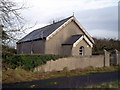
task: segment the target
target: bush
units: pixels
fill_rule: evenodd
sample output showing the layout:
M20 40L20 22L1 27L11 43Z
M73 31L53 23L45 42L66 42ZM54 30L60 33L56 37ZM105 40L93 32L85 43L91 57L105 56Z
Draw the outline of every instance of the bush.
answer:
M93 50L92 51L93 55L96 55L103 54L103 51L104 49L110 52L116 49L119 51L120 51L120 40L110 39L104 39L106 38L102 39L93 38L95 42L94 47L93 45Z
M23 69L27 70L31 70L35 67L45 64L47 61L52 60L56 60L56 59L65 57L66 56L56 55L12 55L14 56L5 57L7 58L3 60L3 63L7 63L8 64L10 68L15 69L17 67L21 67Z
M13 48L8 46L2 45L2 57L3 59L7 57L8 56L10 56L16 54L16 49Z

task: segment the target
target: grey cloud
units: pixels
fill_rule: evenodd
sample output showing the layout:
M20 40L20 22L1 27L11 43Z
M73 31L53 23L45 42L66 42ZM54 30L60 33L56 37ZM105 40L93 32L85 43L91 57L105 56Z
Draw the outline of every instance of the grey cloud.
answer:
M84 28L90 29L88 30L97 29L112 30L117 31L118 29L118 23L117 19L118 15L117 10L118 12L117 6L113 6L115 7L100 8L102 9L88 10L79 12L78 11L76 15L79 20L81 24L84 24L82 25L86 27Z

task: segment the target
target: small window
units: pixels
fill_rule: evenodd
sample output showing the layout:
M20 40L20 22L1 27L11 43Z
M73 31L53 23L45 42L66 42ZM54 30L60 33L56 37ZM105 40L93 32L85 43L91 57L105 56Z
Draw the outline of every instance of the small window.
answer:
M84 47L82 45L79 50L79 53L82 57L84 54Z

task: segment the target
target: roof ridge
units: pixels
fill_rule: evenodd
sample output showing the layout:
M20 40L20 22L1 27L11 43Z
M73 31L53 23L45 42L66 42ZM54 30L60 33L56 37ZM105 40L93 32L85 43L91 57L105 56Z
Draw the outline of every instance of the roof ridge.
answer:
M42 37L46 37L53 32L62 25L70 19L75 16L71 16L64 19L63 19L57 22L45 26L40 28L36 29L32 31L24 37L18 41L18 44L19 42L24 42L30 40L30 38L28 39L28 37L33 37L33 34L36 34L37 32L40 33L39 38L41 38L41 35L42 35ZM50 28L50 30L49 30L49 27L52 27L52 28ZM38 38L37 36L36 38ZM48 32L47 32L48 29ZM53 28L53 27L55 27ZM55 30L54 29L55 29ZM35 38L34 38L35 39Z
M59 21L55 22L56 23L49 24L40 28L39 28L35 30L32 31L36 31L39 30L48 26L50 26L54 24L58 23L67 19L74 17L75 16L72 16L68 17Z
M56 23L63 21L72 17L74 16L69 16L71 17L68 17L59 21L55 22ZM52 24L54 24L53 22Z

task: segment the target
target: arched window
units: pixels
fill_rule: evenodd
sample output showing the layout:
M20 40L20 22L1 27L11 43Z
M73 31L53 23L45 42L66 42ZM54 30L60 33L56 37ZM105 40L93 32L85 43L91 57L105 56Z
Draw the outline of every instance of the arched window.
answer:
M82 45L79 50L79 53L82 57L84 54L84 47Z

